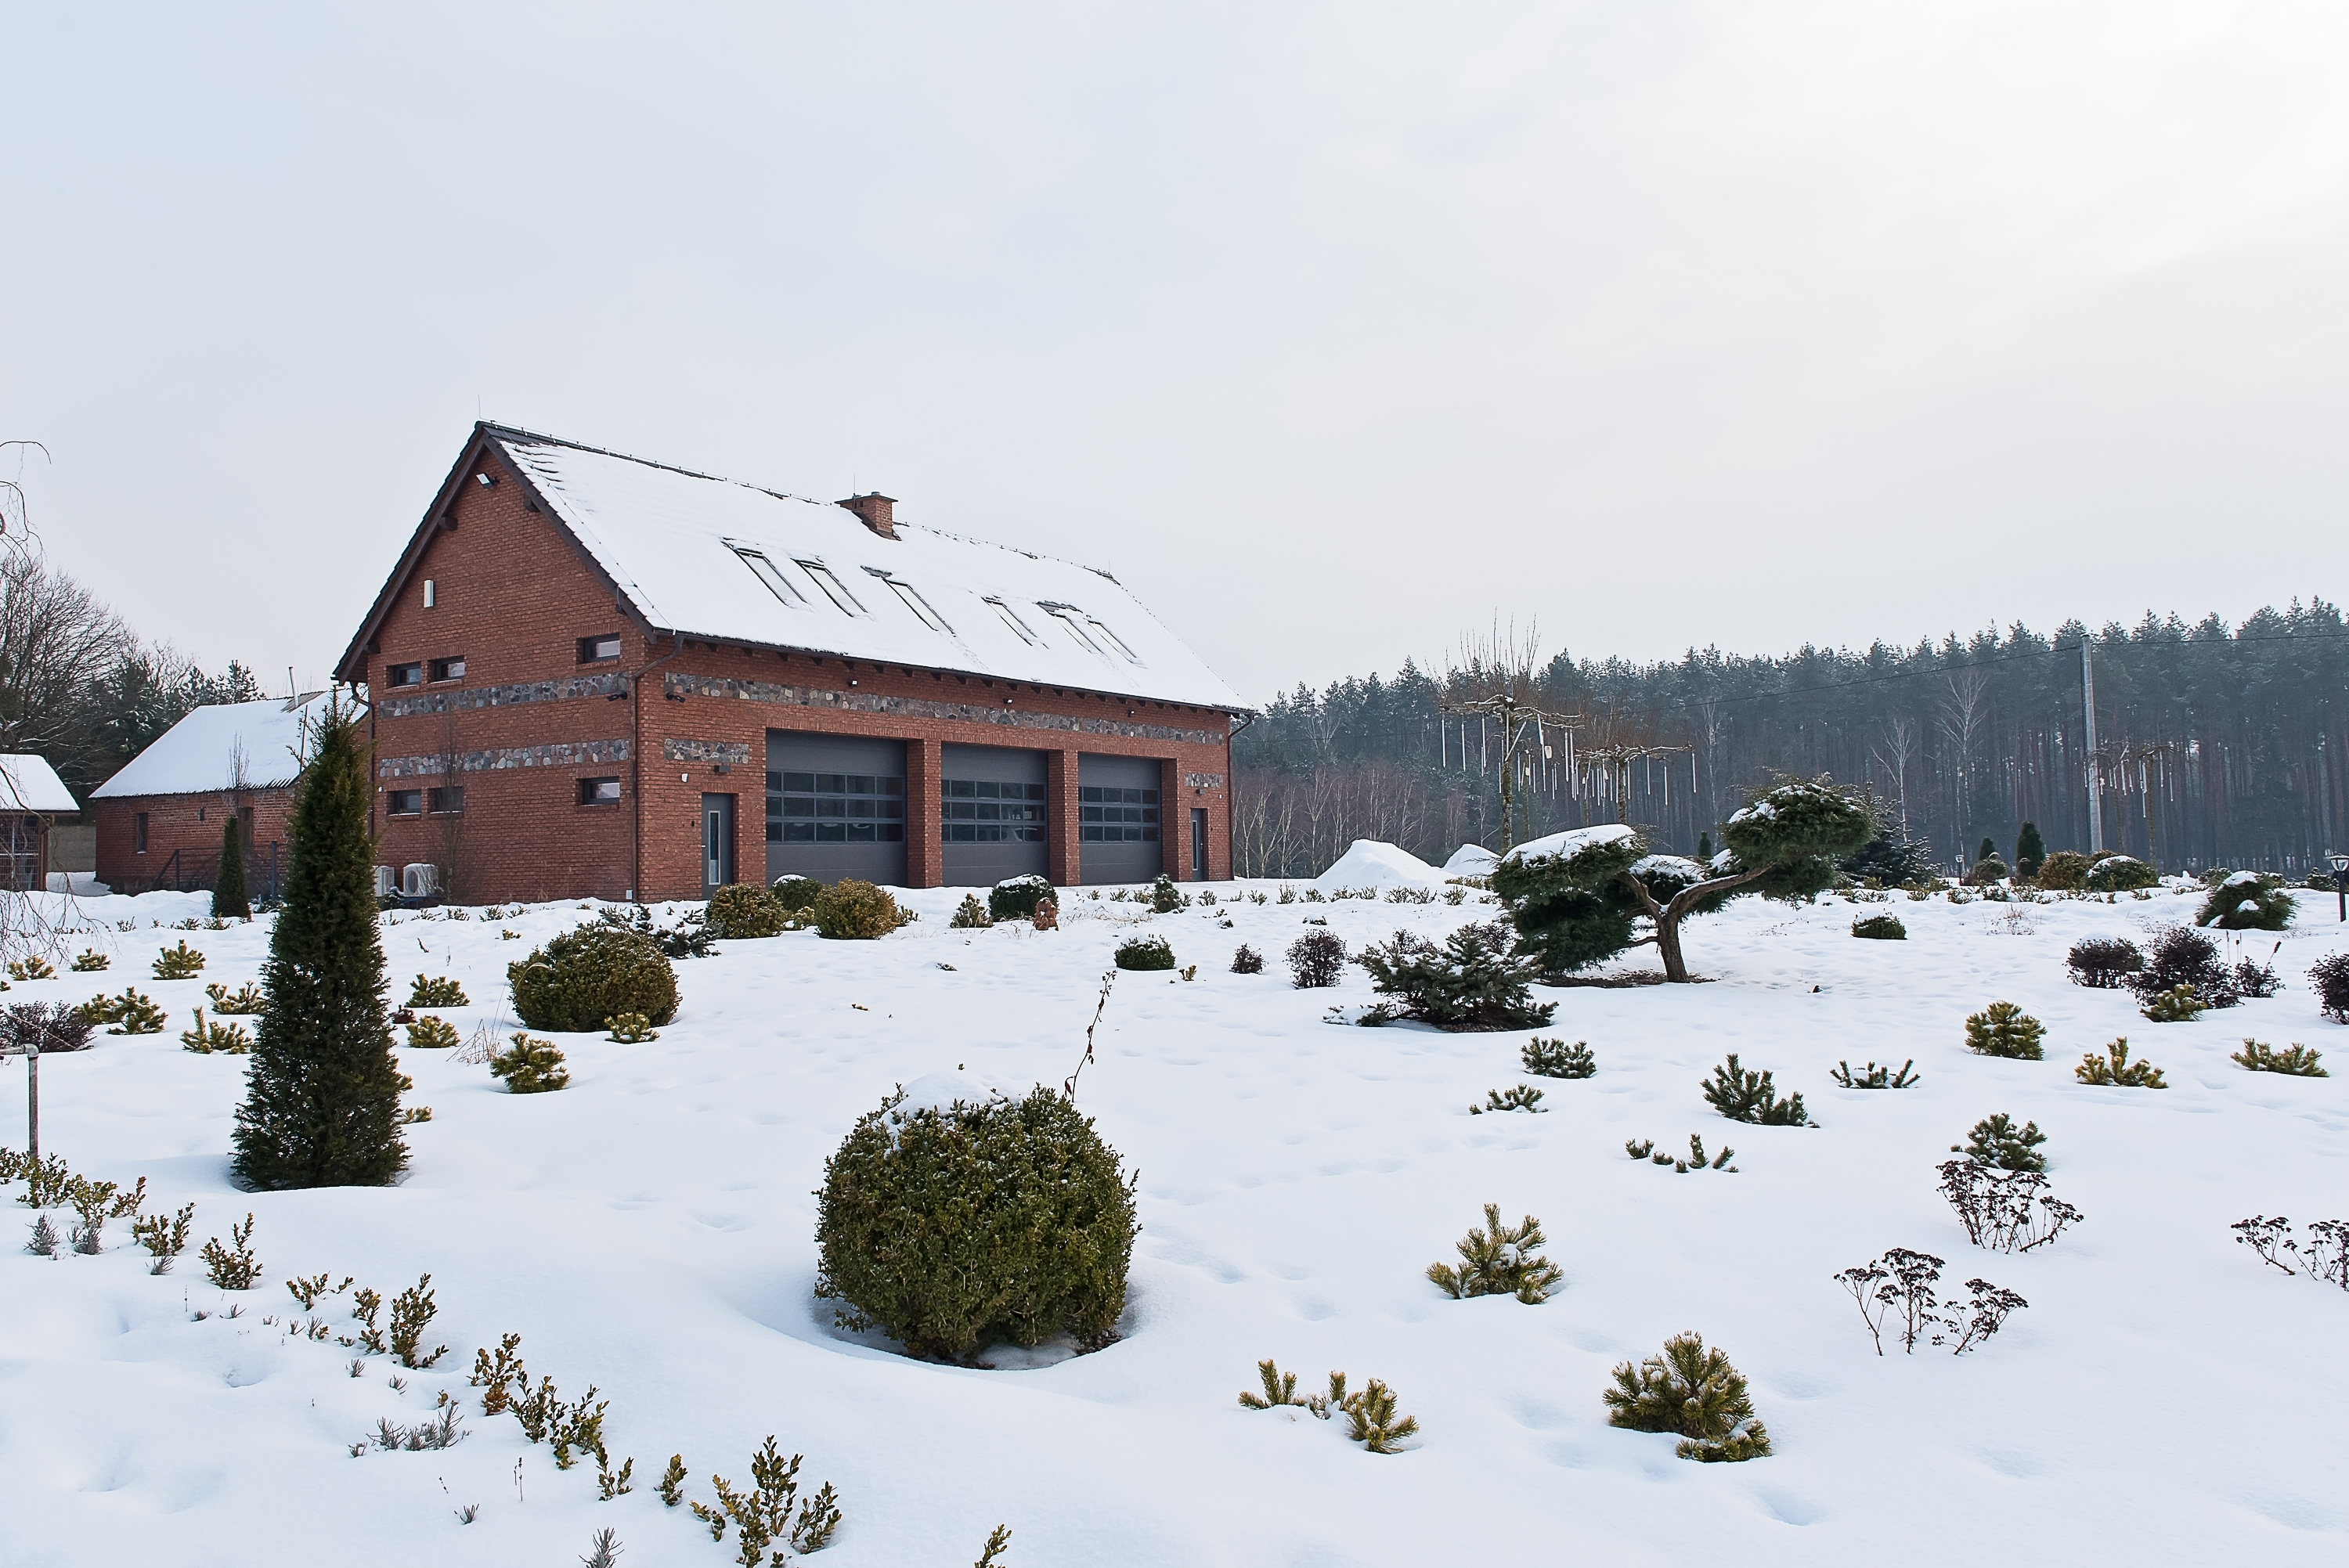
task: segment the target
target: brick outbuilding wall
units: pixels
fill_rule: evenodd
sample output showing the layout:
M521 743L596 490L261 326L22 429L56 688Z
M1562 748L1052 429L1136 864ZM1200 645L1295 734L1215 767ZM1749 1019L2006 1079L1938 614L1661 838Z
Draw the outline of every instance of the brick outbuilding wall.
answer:
M248 858L266 863L274 850L282 867L290 830L294 792L290 786L230 791L96 799L88 808L96 830L96 878L114 889L148 889L160 878L190 887L210 887L216 871L229 810L249 810L246 838ZM139 817L145 817L145 848L139 849ZM171 868L173 854L179 855L175 875Z

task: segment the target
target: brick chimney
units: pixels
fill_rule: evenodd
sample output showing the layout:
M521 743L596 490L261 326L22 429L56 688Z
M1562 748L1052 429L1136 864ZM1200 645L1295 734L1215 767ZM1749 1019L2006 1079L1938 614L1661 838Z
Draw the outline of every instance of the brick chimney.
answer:
M894 498L874 492L847 499L835 503L855 513L877 536L895 541Z

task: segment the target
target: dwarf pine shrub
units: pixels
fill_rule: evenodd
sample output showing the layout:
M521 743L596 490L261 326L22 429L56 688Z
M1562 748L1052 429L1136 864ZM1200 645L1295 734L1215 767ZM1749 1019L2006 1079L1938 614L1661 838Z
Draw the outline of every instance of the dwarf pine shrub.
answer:
M2078 1081L2087 1085L2167 1088L2161 1071L2146 1061L2130 1062L2127 1037L2121 1037L2109 1044L2102 1057L2093 1052L2085 1054L2075 1075Z
M2074 983L2093 988L2120 988L2129 976L2141 972L2145 965L2145 957L2134 943L2125 938L2086 938L2074 944L2067 954L2066 964Z
M1526 1305L1542 1305L1563 1279L1563 1271L1536 1251L1546 1243L1537 1218L1526 1214L1517 1227L1508 1227L1500 1221L1497 1203L1485 1204L1485 1227L1472 1227L1455 1246L1462 1261L1457 1266L1438 1263L1429 1265L1425 1276L1455 1299L1498 1295L1513 1295Z
M407 1043L411 1048L432 1049L453 1048L460 1044L460 1037L457 1027L443 1019L426 1015L407 1025Z
M648 1018L641 1013L624 1013L606 1019L607 1037L614 1042L626 1044L647 1043L657 1039L659 1036Z
M2010 1002L1993 1001L1984 1011L1970 1016L1965 1021L1965 1044L1975 1054L2002 1058L2036 1060L2043 1059L2044 1026Z
M173 947L161 950L151 966L154 979L166 981L193 978L202 973L206 961L205 954L190 948L183 938Z
M507 972L516 1015L527 1027L571 1033L601 1028L604 1020L622 1013L639 1013L658 1026L675 1018L678 998L675 972L669 958L644 934L621 925L599 922L560 934L525 959L509 965Z
M911 919L889 892L865 881L844 879L823 890L813 903L812 911L820 936L833 940L875 940L890 934Z
M265 1006L265 995L257 985L248 982L233 994L218 982L206 985L206 995L212 1004L215 1015L257 1016Z
M110 967L110 956L92 949L87 949L71 962L69 968L78 973L103 972Z
M1244 944L1235 952L1229 972L1245 975L1254 975L1262 973L1265 960L1249 945Z
M1629 1361L1613 1368L1614 1386L1601 1392L1610 1426L1640 1431L1679 1434L1684 1439L1674 1448L1677 1457L1706 1462L1740 1461L1770 1455L1772 1450L1765 1429L1755 1416L1745 1380L1719 1348L1705 1348L1700 1335L1691 1332L1668 1338L1661 1355L1647 1357L1636 1369Z
M1906 940L1905 924L1895 915L1886 913L1857 918L1853 922L1850 930L1855 938L1876 940Z
M2038 1150L2047 1140L2033 1121L2017 1128L2007 1113L2000 1112L1982 1119L1970 1130L1965 1146L1951 1146L1951 1152L1965 1154L1986 1167L2002 1171L2042 1172L2046 1169L2045 1158Z
M2319 1065L2321 1053L2295 1042L2281 1052L2253 1038L2244 1037L2242 1050L2231 1054L2230 1059L2249 1070L2315 1078L2329 1077L2329 1073Z
M1545 1109L1538 1103L1544 1097L1544 1090L1525 1085L1516 1085L1506 1090L1488 1090L1486 1103L1481 1107L1472 1104L1468 1109L1471 1115L1482 1114L1487 1111L1503 1112L1508 1111L1542 1112Z
M1338 1405L1349 1418L1350 1439L1363 1444L1368 1451L1387 1455L1400 1451L1394 1445L1420 1429L1415 1418L1399 1412L1395 1392L1377 1377L1370 1378L1361 1392L1341 1396Z
M2229 930L2255 930L2283 931L2290 925L2295 913L2293 900L2279 876L2253 872L2238 872L2209 891L2194 919L2197 925Z
M1521 1049L1523 1069L1529 1074L1566 1079L1585 1079L1596 1075L1595 1057L1586 1041L1578 1040L1568 1045L1560 1038L1543 1038L1537 1036Z
M250 1054L254 1041L241 1026L205 1022L202 1008L193 1009L194 1027L180 1036L184 1050L198 1054Z
M2042 888L2053 891L2078 891L2085 887L2091 862L2087 855L2073 851L2059 851L2048 855L2040 866L2036 879Z
M1391 1000L1388 1007L1402 1016L1448 1029L1511 1029L1546 1026L1556 1013L1556 1003L1533 1003L1529 987L1542 971L1537 959L1514 954L1515 934L1506 923L1469 923L1453 931L1440 946L1408 931L1398 931L1388 943L1369 945L1360 956L1376 992Z
M8 962L6 967L8 978L14 981L26 982L52 978L57 975L55 967L45 958L36 954Z
M771 888L760 883L731 883L714 890L705 911L705 927L715 939L724 940L763 939L780 934L786 928L791 913Z
M1319 988L1336 985L1348 958L1342 940L1325 928L1317 927L1303 934L1286 952L1296 988Z
M950 929L984 929L993 926L994 918L974 892L964 896L949 923Z
M241 1291L252 1288L260 1275L261 1265L250 1244L255 1221L250 1212L242 1226L231 1225L231 1245L224 1247L218 1237L210 1238L199 1253L206 1264L208 1278L214 1286L224 1291Z
M563 1053L549 1041L534 1039L523 1033L513 1034L509 1047L494 1056L488 1064L492 1076L504 1081L510 1093L525 1094L557 1091L568 1087L569 1076Z
M1133 971L1170 971L1175 967L1174 954L1168 941L1162 934L1133 934L1121 941L1113 950L1112 960L1116 968Z
M1049 879L1032 873L1008 879L996 884L989 892L986 910L993 920L1033 920L1040 903L1053 900L1053 888Z
M429 977L419 973L415 978L406 1006L410 1008L444 1008L468 1006L468 998L460 983L449 976Z
M1115 1152L1067 1098L1040 1086L1021 1100L1002 1098L907 1112L899 1093L860 1119L827 1163L818 1205L819 1296L842 1302L834 1321L847 1329L882 1327L915 1356L964 1361L991 1343L1034 1346L1062 1333L1088 1349L1111 1343L1125 1305L1127 1274L1136 1224L1133 1195Z
M1800 1093L1782 1099L1775 1095L1772 1071L1742 1069L1738 1055L1733 1053L1713 1069L1713 1078L1699 1086L1705 1099L1724 1119L1762 1126L1806 1126L1810 1121Z
M1837 1067L1828 1074L1841 1088L1865 1089L1899 1089L1909 1087L1920 1079L1913 1071L1913 1057L1906 1060L1898 1071L1874 1063L1871 1058L1857 1073L1848 1068L1847 1061L1839 1059Z
M2146 1000L2140 1010L2146 1018L2155 1023L2192 1022L2205 1008L2205 1005L2190 986L2181 985L2156 994Z
M1257 1363L1263 1391L1261 1395L1244 1390L1238 1395L1238 1402L1246 1408L1264 1410L1283 1407L1309 1408L1309 1400L1296 1398L1297 1374L1279 1372L1275 1359L1268 1358Z

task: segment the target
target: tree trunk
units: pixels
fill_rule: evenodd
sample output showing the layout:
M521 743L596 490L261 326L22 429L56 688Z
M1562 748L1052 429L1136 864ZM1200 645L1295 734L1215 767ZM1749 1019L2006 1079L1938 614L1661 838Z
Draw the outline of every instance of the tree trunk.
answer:
M1656 928L1656 945L1665 966L1667 983L1690 983L1690 977L1682 954L1680 941L1681 922L1679 918L1668 915L1658 922Z

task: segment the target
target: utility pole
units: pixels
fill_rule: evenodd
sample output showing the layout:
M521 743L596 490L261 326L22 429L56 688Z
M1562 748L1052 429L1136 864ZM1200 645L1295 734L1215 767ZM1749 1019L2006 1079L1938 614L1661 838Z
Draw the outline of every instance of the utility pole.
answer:
M2091 644L2085 633L2081 650L2084 690L2085 741L2083 763L2087 796L2089 828L2089 849L2092 855L2103 851L2100 787Z

